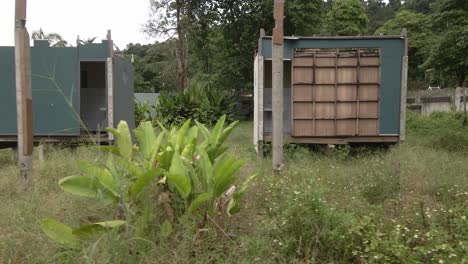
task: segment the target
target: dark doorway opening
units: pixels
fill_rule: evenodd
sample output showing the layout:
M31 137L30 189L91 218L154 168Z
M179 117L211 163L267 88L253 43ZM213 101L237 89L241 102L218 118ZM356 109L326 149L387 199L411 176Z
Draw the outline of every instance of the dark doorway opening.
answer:
M98 132L103 131L107 126L107 104L106 65L104 61L82 61L80 64L80 117L82 121L81 128L82 130L92 132Z

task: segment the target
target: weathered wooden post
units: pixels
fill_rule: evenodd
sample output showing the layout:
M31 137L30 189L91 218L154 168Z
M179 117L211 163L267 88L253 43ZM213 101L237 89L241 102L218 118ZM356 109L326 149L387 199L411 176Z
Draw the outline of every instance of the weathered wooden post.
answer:
M272 92L272 122L273 128L272 130L273 134L272 143L273 169L275 173L280 173L283 163L283 84L283 31L284 9L284 0L274 0L274 11L275 27L273 30L272 65L272 85L273 83Z
M401 33L401 37L404 38L404 48L402 61L401 78L401 90L400 113L400 142L405 141L406 129L406 109L407 91L407 87L408 65L408 45L407 32L406 28L403 28Z
M111 32L111 30L108 30L107 35L108 47L107 70L107 96L108 100L107 111L107 127L114 127L114 74L113 51L113 42ZM112 142L114 138L112 133L108 133L108 139Z
M16 85L17 118L18 152L18 160L20 172L20 179L23 189L27 188L33 173L33 138L32 115L32 102L31 79L30 45L29 40L29 35L26 28L26 0L16 0L15 13L15 63Z

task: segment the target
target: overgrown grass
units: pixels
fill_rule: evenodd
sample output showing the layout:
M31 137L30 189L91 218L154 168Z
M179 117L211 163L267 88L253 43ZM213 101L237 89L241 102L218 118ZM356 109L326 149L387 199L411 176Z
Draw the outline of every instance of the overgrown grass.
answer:
M440 114L424 117L410 113L408 117L408 141L386 150L352 149L337 147L330 156L301 146L288 149L283 176L272 176L270 158L258 158L253 150L250 123L242 123L229 139L230 153L248 161L241 171L244 177L255 172L261 173L248 192L243 211L231 219L222 232L216 228L199 231L189 222L181 221L169 239L165 240L156 234L146 241L131 239L123 233L108 234L95 241L83 244L82 248L74 251L64 250L41 233L38 221L44 217L50 217L76 226L83 222L107 219L110 213L91 200L67 195L58 188L58 179L78 172L77 160L93 161L102 157L94 146L83 146L73 149L62 147L47 147L45 162L41 167L36 159L34 188L25 194L19 191L14 152L7 150L0 150L0 259L5 263L332 263L467 263L468 224L466 219L468 212L468 131L461 126L461 119L455 114Z

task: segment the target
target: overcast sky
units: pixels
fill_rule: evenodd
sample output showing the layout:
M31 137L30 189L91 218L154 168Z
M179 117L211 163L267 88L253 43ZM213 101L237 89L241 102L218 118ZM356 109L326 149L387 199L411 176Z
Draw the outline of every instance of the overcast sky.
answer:
M116 45L121 49L125 48L128 43L147 43L151 41L141 31L142 26L148 18L148 12L149 0L27 0L27 27L29 32L42 28L45 33L53 32L58 33L70 43L75 45L78 34L81 39L96 37L98 41L105 39L108 28L112 30L112 37ZM14 46L14 12L15 0L0 0L0 46Z

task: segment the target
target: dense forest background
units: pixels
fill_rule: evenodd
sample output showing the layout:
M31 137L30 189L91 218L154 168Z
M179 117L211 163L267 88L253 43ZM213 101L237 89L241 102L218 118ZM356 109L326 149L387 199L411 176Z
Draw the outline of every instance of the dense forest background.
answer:
M153 92L183 90L190 87L207 87L239 92L251 92L253 87L253 61L260 29L265 28L267 35L271 34L274 25L273 16L273 0L150 0L150 15L147 23L143 29L149 36L165 40L146 45L130 43L123 52L134 59L136 92ZM407 28L409 39L409 89L426 89L429 85L447 87L466 86L468 42L468 1L464 0L369 0L365 1L355 0L287 0L285 6L285 35L309 36L314 35L399 35L402 28Z

